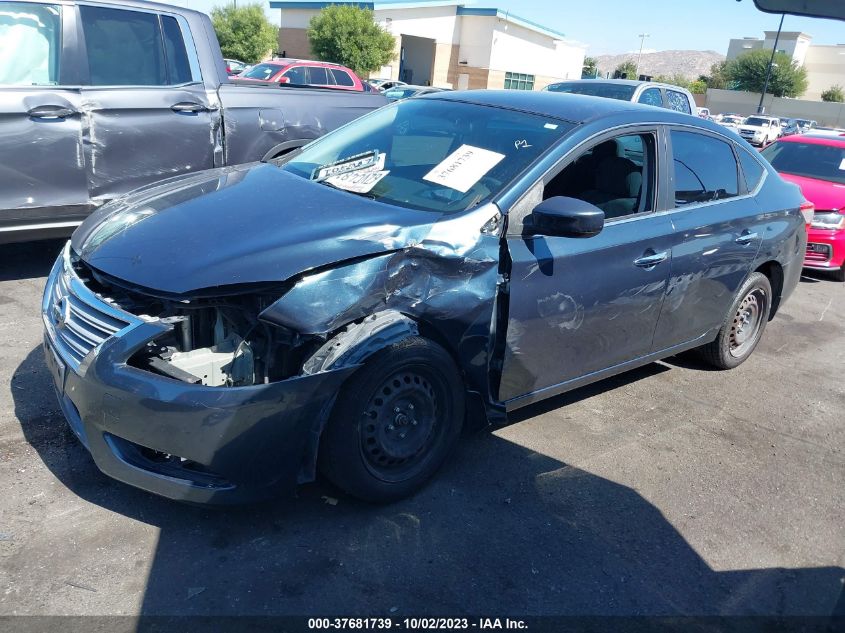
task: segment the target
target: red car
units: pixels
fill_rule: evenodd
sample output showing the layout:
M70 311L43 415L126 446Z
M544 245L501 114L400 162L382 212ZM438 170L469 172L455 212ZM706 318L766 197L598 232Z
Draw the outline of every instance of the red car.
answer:
M365 91L363 83L359 77L350 69L340 65L326 62L291 59L278 59L260 63L238 76L238 80L258 81L326 87L356 91Z
M804 195L816 208L808 232L808 241L804 264L806 268L834 271L837 281L845 281L845 135L827 136L806 134L783 137L760 152L781 175L784 179L799 185Z

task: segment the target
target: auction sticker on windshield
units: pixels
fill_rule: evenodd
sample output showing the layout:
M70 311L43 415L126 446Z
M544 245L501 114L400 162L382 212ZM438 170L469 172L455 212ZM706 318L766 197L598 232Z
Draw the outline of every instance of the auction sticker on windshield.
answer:
M424 180L445 186L460 192L465 193L505 157L505 155L469 145L462 145L424 176Z
M346 172L339 175L329 177L325 180L332 185L341 189L356 193L369 193L377 183L389 174L389 170L384 170L386 154L380 153L376 162L371 166L353 171Z
M378 164L379 160L379 153L377 149L350 157L316 168L312 175L312 180L321 181L338 175L372 167Z

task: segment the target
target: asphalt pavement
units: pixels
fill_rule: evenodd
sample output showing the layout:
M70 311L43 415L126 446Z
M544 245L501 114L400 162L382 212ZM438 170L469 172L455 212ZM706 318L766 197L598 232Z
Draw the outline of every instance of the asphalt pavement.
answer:
M822 274L807 275L767 330L751 360L730 372L711 371L687 353L519 411L505 427L468 434L454 458L428 487L414 497L389 506L371 506L349 499L322 482L302 487L297 498L238 508L214 509L176 504L104 477L63 422L42 356L39 305L46 275L61 245L55 242L0 246L0 614L213 614L378 615L711 614L825 615L845 612L845 484L845 286Z

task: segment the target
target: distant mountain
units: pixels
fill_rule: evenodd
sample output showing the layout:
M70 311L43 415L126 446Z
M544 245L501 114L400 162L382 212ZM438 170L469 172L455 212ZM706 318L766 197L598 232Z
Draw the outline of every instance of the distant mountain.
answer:
M655 76L680 74L689 79L697 79L699 75L708 75L712 64L725 60L725 55L712 51L682 50L669 50L656 52L643 52L638 73ZM607 72L612 74L618 65L630 60L636 62L638 53L624 53L626 54L596 56L601 77L605 77Z

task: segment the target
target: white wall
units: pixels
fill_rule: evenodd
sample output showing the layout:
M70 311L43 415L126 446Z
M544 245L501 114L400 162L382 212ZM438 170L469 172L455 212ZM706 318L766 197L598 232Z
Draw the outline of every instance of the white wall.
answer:
M822 92L836 84L845 87L845 46L825 45L809 46L804 61L804 66L807 71L808 83L808 88L802 98L807 99L820 100Z
M309 25L311 18L320 12L317 10L293 9L282 9L278 10L270 10L280 17L280 24L281 28L294 28L307 29Z
M489 68L492 49L494 27L497 20L494 16L460 16L460 36L459 61L470 67L483 68Z
M384 27L397 38L403 34L433 39L438 43L458 44L460 35L456 11L457 6L451 6L399 9L382 9L374 11L375 21Z
M732 60L741 55L756 49L762 48L764 42L760 39L730 39L726 58L728 61Z
M771 94L767 94L763 104L767 115L782 117L816 120L820 125L838 127L845 127L845 104L837 103L829 103L799 99L774 98ZM755 114L760 97L759 93L736 91L708 89L706 97L706 105L713 114L733 112L745 115Z
M496 20L490 64L490 69L508 72L525 73L563 79L580 79L586 49L550 37L520 26L500 20Z

